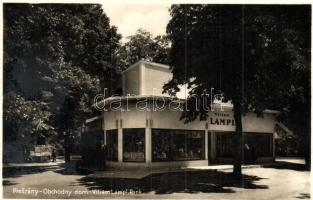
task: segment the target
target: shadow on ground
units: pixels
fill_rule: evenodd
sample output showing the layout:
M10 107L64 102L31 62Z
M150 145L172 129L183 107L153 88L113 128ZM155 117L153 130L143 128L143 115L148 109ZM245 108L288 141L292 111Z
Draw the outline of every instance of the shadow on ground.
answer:
M267 164L261 167L266 168L282 169L301 171L309 171L304 164L295 163L280 161L276 161L275 163L271 164Z
M14 182L9 180L3 180L2 183L3 186L8 186L15 185L18 184Z
M79 170L77 168L76 162L72 162L70 163L62 163L57 170L54 170L55 173L58 173L64 175L81 175L85 173L83 173Z
M69 163L61 163L57 165L45 166L15 166L3 167L3 178L16 178L21 177L25 175L35 174L42 173L48 171L53 171L60 174L65 175L74 175L85 174L78 170L77 169L76 161L72 161Z
M200 171L168 173L148 176L147 178L141 180L121 179L110 179L85 177L80 179L80 184L85 186L91 190L100 189L98 190L119 191L140 191L141 193L154 192L157 194L186 193L196 193L200 192L207 193L232 193L236 192L231 187L251 189L268 189L268 186L256 184L262 178L255 176L251 176L243 175L242 180L237 180L233 177L232 173L222 172L211 170L204 170Z
M295 198L302 199L310 199L310 194L308 193L301 193Z
M26 175L33 174L42 173L46 171L53 170L59 167L57 166L36 167L32 166L25 166L21 167L3 167L3 178L17 178Z

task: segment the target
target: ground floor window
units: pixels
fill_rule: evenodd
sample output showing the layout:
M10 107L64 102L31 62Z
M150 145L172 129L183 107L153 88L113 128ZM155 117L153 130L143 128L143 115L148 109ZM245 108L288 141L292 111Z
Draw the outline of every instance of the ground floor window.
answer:
M253 156L260 157L271 157L273 154L272 145L273 139L273 135L270 133L245 133L244 142L245 140L245 151L253 157Z
M132 129L123 129L123 161L128 162L144 162L145 160L145 129L139 129L136 128Z
M244 133L244 144L243 142L244 153L245 159L249 159L252 161L256 159L258 158L256 157L271 157L273 154L273 150L272 143L273 137L271 133ZM233 137L234 133L232 132L219 132L217 133L216 134L216 156L219 158L229 158L233 157Z
M233 157L233 151L232 147L233 133L229 132L218 132L220 133L216 133L216 156L219 157L223 158L224 157Z
M116 161L118 160L118 133L117 129L113 130L107 130L106 133L106 139L107 153L106 158L107 160Z
M152 162L165 161L174 161L195 160L199 160L204 159L204 131L183 130L161 129L152 129Z

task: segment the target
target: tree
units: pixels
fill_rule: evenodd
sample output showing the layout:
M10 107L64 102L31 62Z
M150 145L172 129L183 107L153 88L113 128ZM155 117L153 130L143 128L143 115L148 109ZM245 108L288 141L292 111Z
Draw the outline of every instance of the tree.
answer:
M108 17L103 12L101 5L87 4L4 4L4 106L4 117L5 137L14 136L18 139L21 133L35 135L42 134L46 136L53 130L61 134L65 131L74 132L91 113L90 107L93 102L93 98L116 72L113 56L121 37L116 31L115 27L110 26Z
M232 100L236 127L233 139L234 157L234 175L241 177L241 166L243 157L242 146L242 124L241 117L248 111L256 112L258 116L262 116L262 112L265 108L283 110L289 103L290 96L296 96L292 88L296 87L302 98L307 102L308 84L303 88L296 82L304 77L298 75L309 72L310 55L309 51L310 47L310 9L306 6L256 6L234 5L173 5L170 11L172 17L167 26L167 33L172 45L170 52L169 61L174 77L164 87L164 92L174 95L178 90L178 84L187 84L192 88L188 95L194 98L187 98L188 109L183 112L182 119L188 122L198 119L205 121L209 113L201 106L197 111L194 97L201 97L204 90L209 91L214 87L213 94L222 93L225 101ZM210 97L204 102L199 98L197 102L203 104L210 105ZM307 84L309 82L306 75ZM310 130L305 130L308 134Z
M163 63L167 64L168 62L169 42L166 36L160 36L153 37L151 33L147 31L142 29L138 29L134 35L127 37L128 41L124 44L121 44L119 50L117 51L117 55L116 59L119 64L118 65L121 71L142 59L148 60L149 61Z

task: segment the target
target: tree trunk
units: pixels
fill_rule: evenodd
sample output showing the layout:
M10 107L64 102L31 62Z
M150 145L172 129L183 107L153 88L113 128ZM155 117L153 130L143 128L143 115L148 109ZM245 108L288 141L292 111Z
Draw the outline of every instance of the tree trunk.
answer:
M243 157L243 141L242 122L242 108L240 103L236 102L234 102L234 110L235 128L235 132L233 142L234 155L233 174L236 177L241 178L242 174L241 165L242 165Z
M304 148L303 151L302 155L304 156L305 160L305 166L306 170L310 170L311 168L311 137L310 133L303 133L308 135L306 135L301 137L302 139L301 144L303 147Z

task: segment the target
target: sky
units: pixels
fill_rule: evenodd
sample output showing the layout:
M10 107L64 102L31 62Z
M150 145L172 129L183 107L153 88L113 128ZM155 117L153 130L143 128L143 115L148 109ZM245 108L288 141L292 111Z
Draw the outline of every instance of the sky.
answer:
M166 25L170 19L170 15L168 11L170 4L107 4L101 4L104 11L110 19L110 24L118 27L118 32L123 35L122 42L126 42L127 41L126 37L134 34L139 28L143 28L153 34L153 36L165 34L166 30Z

